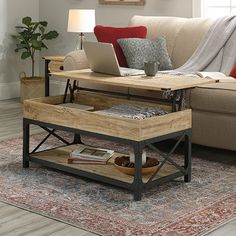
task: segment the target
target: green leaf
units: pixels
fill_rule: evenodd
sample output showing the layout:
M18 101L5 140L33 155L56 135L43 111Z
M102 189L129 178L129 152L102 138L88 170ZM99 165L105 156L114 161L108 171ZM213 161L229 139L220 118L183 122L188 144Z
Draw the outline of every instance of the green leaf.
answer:
M34 24L33 22L33 27L32 31L34 32L36 30L40 23L36 22Z
M59 35L57 31L52 31L48 32L48 33L44 35L44 39L50 40L54 38L58 37L58 35Z
M42 44L42 48L48 49L48 48L43 42Z
M24 43L19 43L21 44L16 44L18 50L21 49L27 49L28 47L28 45Z
M45 28L41 26L39 26L39 29L42 33L43 35L45 31Z
M26 18L25 16L22 20L22 23L27 26L29 27L32 21L32 18L28 16Z
M38 23L41 23L39 24L45 27L47 27L48 23L49 22L43 21L42 21Z
M30 52L23 52L21 56L21 59L25 59L30 57L31 56Z
M36 40L41 34L40 33L36 33L34 34L33 34L31 38L32 40Z
M37 40L32 40L31 43L33 48L37 50L41 50L42 44L42 42Z

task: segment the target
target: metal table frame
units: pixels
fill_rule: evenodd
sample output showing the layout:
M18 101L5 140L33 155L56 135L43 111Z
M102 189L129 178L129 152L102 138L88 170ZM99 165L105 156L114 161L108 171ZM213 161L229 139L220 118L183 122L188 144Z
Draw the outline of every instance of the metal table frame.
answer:
M124 188L133 192L135 201L141 200L142 192L146 189L169 181L179 177L184 176L184 182L191 182L191 129L188 129L173 133L141 141L136 141L100 134L77 129L53 124L30 119L23 118L23 167L28 169L30 161L39 163L45 166L53 168L80 176L85 177ZM66 145L70 145L71 144L55 133L55 130L60 130L74 133L75 137L73 143L81 143L80 135L85 135L109 140L125 144L131 145L134 151L135 157L135 171L133 183L131 184L96 174L79 170L66 166L39 159L32 155L37 152L38 148L52 135L56 137ZM142 154L143 150L146 146L161 155L164 159L150 178L147 183L143 183L142 178ZM30 125L35 125L39 126L49 133L30 153ZM184 139L184 165L181 166L171 159L171 155ZM155 147L155 143L174 138L178 138L175 144L167 154L163 153ZM156 174L159 172L166 162L168 162L175 166L178 171L170 175L155 179Z
M141 195L143 190L169 181L179 177L184 176L184 182L191 182L191 129L189 129L169 134L154 138L141 141L136 141L109 136L85 131L67 127L24 118L23 121L23 167L28 169L30 161L38 163L48 167L54 168L63 171L80 176L85 177L124 188L133 191L135 201L141 200ZM36 158L33 155L37 150L47 139L51 135L47 135L34 150L30 153L30 125L37 125L41 127L52 135L54 135L54 130L60 130L72 132L75 134L80 134L110 140L121 143L131 145L133 148L135 156L135 169L134 180L132 184L110 178L96 174L90 173L59 164L54 163ZM154 151L161 155L164 159L150 178L147 183L143 183L141 170L142 166L142 153L145 146L150 147ZM153 144L158 142L177 137L179 138L171 149L169 153L165 154L158 150ZM179 145L182 140L184 140L184 165L182 166L178 165L175 161L171 159L171 155ZM166 162L168 162L175 166L178 170L176 173L153 180L155 176L160 170ZM57 135L54 137L56 137L63 141L67 145L71 145Z
M70 96L70 102L73 103L75 96L75 91L79 92L83 90L93 92L107 94L109 94L124 97L124 96L130 98L135 98L149 100L154 100L159 101L163 103L170 103L172 106L172 112L174 112L182 110L184 106L185 93L185 89L181 89L173 91L169 90L162 90L163 94L167 94L167 98L159 98L147 97L138 95L130 94L128 88L128 94L118 92L101 90L88 88L84 88L77 85L77 81L72 79L68 79L67 80L66 85L64 93L63 103L65 103L69 92ZM74 82L72 83L71 84L71 80Z

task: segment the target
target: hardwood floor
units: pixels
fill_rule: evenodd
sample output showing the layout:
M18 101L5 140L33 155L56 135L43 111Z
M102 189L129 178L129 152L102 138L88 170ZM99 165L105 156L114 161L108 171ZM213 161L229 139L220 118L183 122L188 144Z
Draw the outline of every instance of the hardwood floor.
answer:
M12 138L21 137L22 135L22 105L19 101L19 99L10 99L12 100L8 100L0 101L0 141ZM34 126L32 126L32 130L31 128L32 133L40 132L40 129Z
M92 233L55 220L12 206L2 202L0 202L0 236L23 236L27 235L32 236L62 236L66 235L71 236L90 236L97 235ZM12 99L10 100L0 101L0 141L5 140L10 138L19 137L22 135L22 116L21 105L18 99ZM232 236L236 235L236 219L232 221L207 234L209 236L221 236L223 235ZM202 155L205 155L206 149L202 150L201 148L196 151L202 152ZM40 130L36 127L32 129L32 132L39 132ZM213 152L215 151L210 149L206 152ZM219 155L219 152L216 150L215 152Z
M66 235L75 236L91 236L96 235L89 232L80 229L42 216L37 214L32 213L4 203L0 202L0 235L3 236L44 236L48 235L53 236L62 236Z

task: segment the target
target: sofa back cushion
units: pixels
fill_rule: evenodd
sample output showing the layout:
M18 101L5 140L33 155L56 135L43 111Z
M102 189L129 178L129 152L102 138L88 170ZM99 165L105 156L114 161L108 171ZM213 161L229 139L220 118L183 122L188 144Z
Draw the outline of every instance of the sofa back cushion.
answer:
M168 52L172 62L174 69L184 64L188 60L195 50L200 42L200 41L204 35L208 30L213 21L212 19L200 18L192 18L168 17L144 16L135 16L130 19L129 25L131 26L142 25L146 26L148 30L147 34L147 38L153 39L159 37L157 36L162 36L166 38Z

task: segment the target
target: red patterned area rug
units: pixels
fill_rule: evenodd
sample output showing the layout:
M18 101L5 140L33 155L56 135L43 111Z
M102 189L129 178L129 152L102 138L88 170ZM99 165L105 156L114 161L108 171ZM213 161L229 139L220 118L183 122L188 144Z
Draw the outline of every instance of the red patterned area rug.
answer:
M184 183L182 178L152 189L144 193L141 201L133 202L132 194L122 189L97 183L33 164L27 169L22 169L22 139L18 138L0 143L0 200L49 217L57 219L101 235L122 236L144 235L149 236L174 236L201 235L214 228L236 217L235 166L203 160L193 156L193 171L191 183ZM128 147L104 141L87 138L82 139L86 143L121 151L128 152ZM31 146L37 145L44 135L39 134L31 136ZM47 148L55 145L58 141L52 138L47 144ZM175 155L174 157L177 161L181 156ZM149 152L150 157L156 154Z

